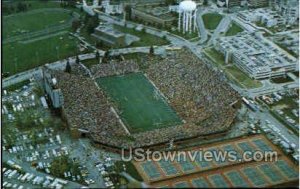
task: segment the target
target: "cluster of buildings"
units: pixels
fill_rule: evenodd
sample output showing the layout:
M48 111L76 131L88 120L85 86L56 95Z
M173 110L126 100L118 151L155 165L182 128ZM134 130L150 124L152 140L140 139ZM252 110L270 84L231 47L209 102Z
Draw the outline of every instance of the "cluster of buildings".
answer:
M227 63L231 61L252 78L257 79L261 79L284 76L287 72L291 72L295 71L300 68L297 65L297 59L292 56L283 50L273 43L256 33L254 34L248 34L242 33L236 36L226 37L221 37L215 41L215 48L225 56L225 62Z
M288 24L292 25L300 23L299 22L299 1L297 0L272 0L271 3L271 5L280 15L284 17L287 23Z
M228 7L228 8L236 6L243 6L248 5L249 7L256 8L261 7L265 7L269 5L269 1L267 0L217 0L217 5L221 7Z
M278 34L277 34L274 36L270 37L271 40L275 42L275 43L280 45L280 46L285 48L288 49L291 54L295 56L299 56L299 31L292 31L290 32L286 32Z
M238 16L244 20L249 21L255 23L259 23L267 27L280 26L284 25L286 22L286 20L280 15L275 11L267 8L258 8L260 9L248 10L242 11L238 13Z

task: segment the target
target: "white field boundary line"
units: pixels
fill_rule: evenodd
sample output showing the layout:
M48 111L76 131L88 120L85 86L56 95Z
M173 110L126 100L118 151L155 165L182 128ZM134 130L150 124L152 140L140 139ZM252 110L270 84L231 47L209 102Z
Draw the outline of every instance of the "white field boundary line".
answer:
M117 118L119 122L124 129L127 134L130 135L131 135L128 129L123 122L113 107L111 105L110 109L115 115ZM97 87L99 91L100 89L101 91L101 89L97 82L95 80L94 83Z
M49 35L37 37L32 39L21 41L18 43L25 44L26 44L42 40L58 36L59 35L63 35L68 33L68 31L59 31L61 32L54 33Z
M130 135L131 135L129 131L119 116L113 107L111 107L111 111L115 114L119 122L122 126L127 134Z
M162 93L152 80L148 77L146 73L144 73L144 75L154 87L159 93L163 98L162 98L164 102L165 102L168 107L169 105L171 109L172 108L176 115L181 119L183 123L186 123L186 121L178 115L177 111L175 111L171 105L169 104L171 104L169 99Z

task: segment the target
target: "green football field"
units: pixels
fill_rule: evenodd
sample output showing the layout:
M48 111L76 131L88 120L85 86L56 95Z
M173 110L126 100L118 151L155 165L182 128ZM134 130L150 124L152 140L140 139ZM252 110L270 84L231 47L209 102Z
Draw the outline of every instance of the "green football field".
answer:
M118 108L120 116L127 127L129 128L130 132L138 132L151 130L159 128L177 125L182 123L181 119L180 119L175 112L167 103L155 88L149 81L142 73L135 73L133 74L129 74L122 76L118 76L99 78L98 77L97 82L102 89L104 89L116 104Z

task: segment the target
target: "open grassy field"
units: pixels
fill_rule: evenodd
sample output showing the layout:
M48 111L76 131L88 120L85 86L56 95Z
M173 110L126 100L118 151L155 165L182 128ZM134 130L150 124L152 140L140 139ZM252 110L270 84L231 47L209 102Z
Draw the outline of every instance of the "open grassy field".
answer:
M97 83L105 90L115 103L118 108L120 116L124 122L131 132L139 132L144 131L151 130L164 127L173 126L182 123L181 119L178 117L174 111L167 103L155 88L149 81L141 72L136 74L130 74L122 76L117 76L101 78L97 79Z
M3 36L4 38L11 37L22 34L41 30L46 29L49 27L56 26L65 23L71 19L71 17L70 13L66 12L58 11L48 11L44 12L32 12L34 13L28 12L24 13L13 16L5 17L3 19Z
M207 13L202 16L204 24L206 28L206 29L211 30L212 30L216 29L222 19L222 15L221 15L217 13Z
M226 36L233 36L243 31L244 31L240 26L233 22L231 26L227 32L226 31Z
M49 63L71 56L76 55L78 51L77 45L78 41L74 38L69 36L68 33L70 30L69 26L64 27L53 33L43 32L44 31L48 31L47 28L52 28L63 25L72 19L71 12L81 12L71 8L67 8L69 12L62 9L58 10L60 8L60 3L52 1L21 1L27 5L27 11L18 13L12 12L3 18L3 31L2 36L4 40L9 38L23 36L17 40L13 40L2 44L3 55L2 64L3 64L2 71L10 75L30 69ZM17 6L17 1L11 1L10 3L5 2L5 6ZM39 35L31 36L32 32L41 32ZM56 9L50 12L48 8L56 8Z
M2 5L3 15L4 16L13 14L17 12L17 6L18 2L21 2L27 5L27 11L29 11L42 8L56 8L60 7L60 3L57 1L49 1L31 0L22 1L20 0L16 0L12 1L2 1ZM10 11L6 11L9 9L10 9ZM14 10L11 10L12 9Z
M207 48L209 49L205 49L204 51L206 55L210 57L210 58L214 60L214 64L215 62L218 67L223 66L225 66L225 59L224 55L220 53L213 48Z
M231 76L235 78L232 78L239 82L242 87L251 88L257 88L262 86L262 85L259 81L251 79L251 78L238 68L235 66L230 66L225 69L225 71L231 78Z
M184 35L182 31L175 30L177 31L171 31L171 33L172 33L179 36L184 38L188 40L191 39L193 39L199 37L198 31L191 33L185 33Z
M24 71L42 65L46 63L50 63L60 59L75 55L78 51L77 50L77 42L75 38L71 37L67 34L63 34L56 36L52 37L25 44L16 42L3 45L3 57L2 61L3 65L3 72L10 72L10 74Z

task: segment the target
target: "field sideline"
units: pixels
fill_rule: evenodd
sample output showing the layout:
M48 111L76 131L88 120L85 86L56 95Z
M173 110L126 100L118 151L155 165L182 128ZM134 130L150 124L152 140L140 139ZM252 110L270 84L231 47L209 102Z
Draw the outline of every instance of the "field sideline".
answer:
M151 130L159 128L177 125L182 123L181 119L177 116L175 112L165 101L161 95L149 81L142 73L135 73L133 74L129 74L122 76L118 76L99 78L96 80L100 87L105 90L112 99L116 104L119 111L119 114L125 124L129 128L130 132L139 132Z

